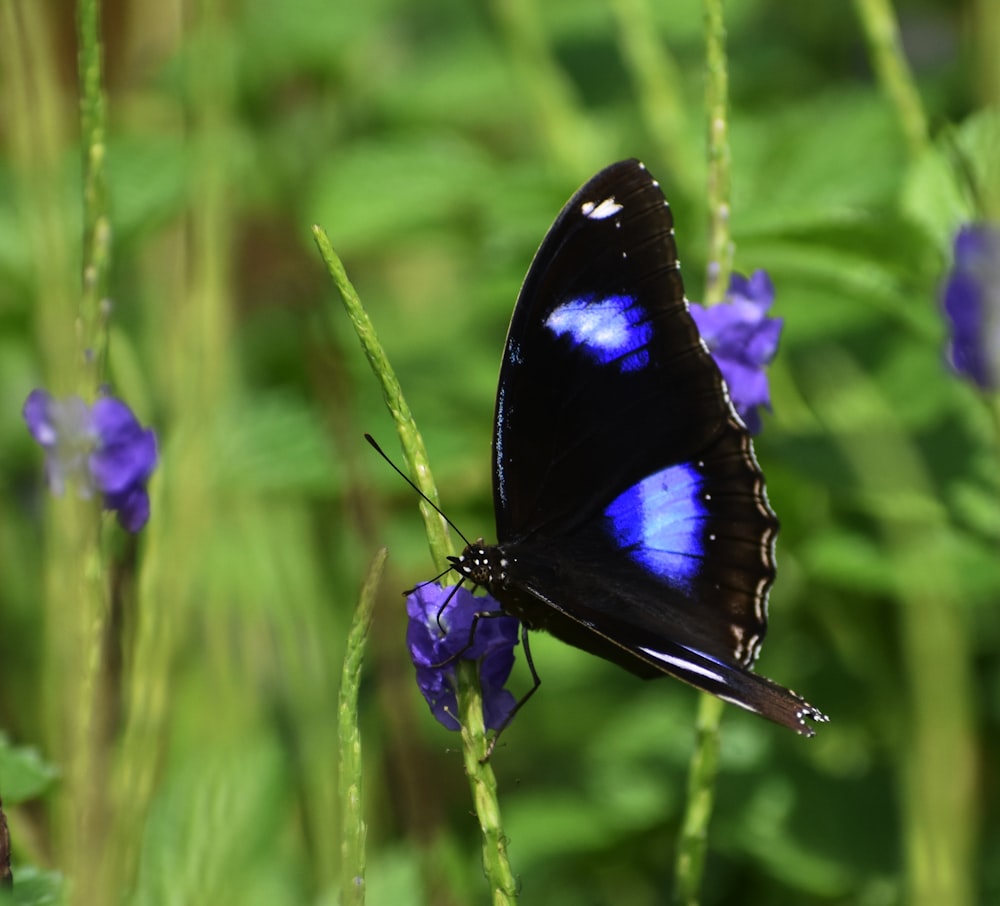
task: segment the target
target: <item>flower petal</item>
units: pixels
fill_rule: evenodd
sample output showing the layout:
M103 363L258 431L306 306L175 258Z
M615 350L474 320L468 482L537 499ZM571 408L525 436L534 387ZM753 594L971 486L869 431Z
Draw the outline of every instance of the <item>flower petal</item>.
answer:
M950 330L947 352L948 361L955 373L970 380L983 390L1000 387L1000 229L995 224L967 224L959 230L954 242L954 264L943 288L942 305Z
M150 514L150 500L145 486L141 484L134 484L116 494L105 494L104 501L104 509L116 511L119 524L126 530L134 534L142 529L148 521Z
M751 433L758 433L761 423L758 406L770 407L769 387L765 368L776 355L783 326L782 320L765 315L774 301L774 286L765 270L756 270L750 278L734 273L731 278L729 292L724 303L707 308L691 302L690 311L726 382L733 405Z
M35 389L29 394L22 409L22 413L29 431L34 439L44 448L53 447L57 438L57 432L52 417L52 411L53 397L45 391L40 389Z
M99 438L99 445L90 458L90 469L97 487L106 495L116 495L146 481L155 469L158 457L155 433L150 429L143 429L127 405L113 398L102 398L93 405L93 422Z
M45 452L45 469L47 482L52 493L61 496L69 482L75 483L81 496L88 499L93 493L92 481L87 465L87 459L96 442L89 407L76 395L59 401L45 391L36 389L29 394L22 411L29 431Z
M408 625L407 644L416 672L418 685L437 720L449 729L458 729L455 690L455 659L478 661L483 699L484 720L488 728L497 729L503 724L515 704L513 695L502 687L509 677L514 661L513 649L518 639L519 623L515 618L501 614L500 604L489 597L477 597L462 586L444 588L433 583L417 587L407 598Z

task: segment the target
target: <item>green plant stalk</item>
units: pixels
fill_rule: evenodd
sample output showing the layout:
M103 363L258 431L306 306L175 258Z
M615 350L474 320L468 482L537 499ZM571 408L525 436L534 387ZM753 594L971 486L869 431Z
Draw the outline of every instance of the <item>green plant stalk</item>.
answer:
M883 91L894 109L911 157L916 159L927 149L929 142L927 122L917 87L902 47L897 20L890 0L855 0L855 6L867 44L873 67Z
M82 656L82 674L71 687L77 695L72 720L68 791L73 826L67 829L70 848L69 868L73 901L83 903L110 902L115 885L114 859L105 859L100 842L106 835L111 815L107 813L107 796L109 741L103 728L105 641L110 603L105 553L101 549L101 517L97 507L89 504L80 506L80 518L75 520L78 552L72 561L80 566L76 586L81 592L75 604L80 610L78 643ZM100 0L80 0L77 19L78 58L83 165L83 207L82 282L77 325L78 394L85 400L95 400L103 379L107 345L107 289L111 244L111 236L105 168L105 100L103 84L100 33Z
M421 492L439 506L439 496L431 474L426 449L393 370L377 337L374 327L327 236L319 226L313 226L313 232L316 243L337 289L372 370L381 386L384 400L396 426L409 474ZM447 558L453 552L447 524L439 514L422 502L421 508L433 560L437 569L444 571L450 567Z
M725 297L732 268L733 250L730 234L730 194L731 190L730 153L728 138L728 70L726 52L726 33L723 10L723 0L704 0L704 18L706 45L706 103L708 122L707 161L707 196L709 220L708 265L703 303L707 305L719 304Z
M708 148L709 260L704 299L706 305L717 304L723 300L731 269L732 247L729 230L730 192L730 154L728 142L728 77L725 44L726 34L721 0L704 0L707 78ZM705 863L709 825L714 805L723 703L707 693L700 693L699 700L696 742L689 769L688 795L675 862L674 903L680 906L695 906L699 901Z
M107 823L112 817L107 810L106 799L110 742L105 733L103 671L106 658L105 645L108 617L108 594L103 557L100 551L99 510L81 501L74 521L79 532L80 556L72 558L80 585L80 593L73 605L79 607L77 644L80 648L78 668L82 673L77 690L67 689L67 701L72 701L73 690L77 697L76 711L70 718L69 782L65 791L71 826L64 828L69 849L67 869L71 880L71 896L74 903L107 902L113 860L106 857L101 841L107 833Z
M366 828L362 804L362 756L361 737L358 722L358 706L364 651L387 554L386 548L381 548L375 554L364 582L347 641L338 704L339 780L342 826L341 851L341 906L362 906L365 900Z
M103 766L98 701L106 600L100 544L100 504L68 495L48 502L45 525L45 655L44 683L45 717L53 756L64 772L66 782L52 799L53 857L74 880L74 892L85 897L100 857ZM82 348L78 329L81 307L78 252L79 226L65 202L62 166L68 143L64 132L72 111L57 77L58 65L54 55L53 18L40 4L0 4L0 99L7 116L10 157L21 229L27 238L38 299L32 313L47 389L59 396L74 391L90 397L93 384L79 366Z
M981 106L994 108L1000 105L1000 56L996 53L997 43L1000 38L1000 6L993 0L975 0L969 21L976 23L975 40L977 45L976 54L976 62L978 74L979 97Z
M687 789L687 802L682 823L675 866L674 906L695 906L699 901L706 856L708 829L714 805L720 738L719 729L724 703L713 696L703 693L699 697L699 703L696 721L697 738L689 769Z
M491 886L492 903L496 906L510 906L517 901L517 885L510 868L506 847L507 839L503 831L499 809L495 774L486 759L488 742L484 728L481 691L477 665L460 659L456 667L457 692L465 768L469 781L482 836L484 869Z
M679 88L683 82L678 65L661 39L649 0L612 0L611 6L618 28L618 40L624 61L631 75L645 123L656 143L659 154L669 169L674 190L693 195L700 164L695 158L694 145L687 140L686 116L683 97Z
M103 85L102 50L100 39L100 0L79 0L77 23L79 49L78 63L81 92L80 106L83 155L83 288L80 306L79 330L81 381L84 399L96 396L102 380L107 358L109 302L107 298L112 236L108 206L108 192L106 170L106 100Z
M66 125L72 118L72 109L60 83L52 25L53 18L42 4L0 3L0 99L5 113L7 147L13 190L5 200L15 202L20 228L29 249L37 302L32 311L34 335L42 360L47 387L58 396L76 389L79 377L76 365L78 346L73 326L79 311L79 220L65 202L63 168L67 146Z
M138 578L138 599L144 604L137 616L130 644L124 652L122 700L123 719L111 791L115 817L115 836L105 848L114 849L118 867L117 878L121 889L130 891L135 883L145 821L162 771L163 743L169 736L169 715L172 702L171 669L175 655L179 618L175 607L184 597L183 567L178 575L178 566L185 563L185 554L172 539L182 537L187 541L188 533L174 534L182 520L170 508L163 484L173 487L173 477L164 477L151 486L151 511L159 516L147 526L142 570Z
M458 679L457 699L461 725L465 768L471 786L474 804L483 834L484 868L496 904L513 904L517 898L507 855L494 773L489 763L483 763L486 753L485 730L477 671L474 665L460 660L455 668ZM403 396L401 388L375 332L374 328L325 232L319 226L313 226L313 233L317 246L335 284L395 422L411 477L423 493L436 502L438 498L422 439ZM422 508L432 557L441 570L447 568L451 547L446 524L439 514L422 503Z
M166 234L172 244L185 252L155 275L158 293L170 303L148 310L159 353L161 401L170 429L166 464L150 484L152 519L143 532L142 564L136 582L136 605L129 615L133 631L124 654L122 699L123 723L112 784L116 836L102 844L117 860L118 891L130 891L141 883L143 832L163 778L173 718L179 714L175 678L182 644L191 631L202 632L207 580L205 554L219 529L218 514L232 504L218 502L218 414L230 411L235 344L232 338L232 254L233 210L231 122L234 88L233 57L226 52L225 12L216 0L207 0L193 7L175 41L190 51L182 54L183 113L189 150L184 215Z
M973 702L977 699L971 670L972 658L963 604L951 592L961 584L953 575L959 567L948 545L948 514L939 503L933 477L894 409L863 369L849 357L829 352L812 363L817 388L851 387L855 415L847 415L837 393L813 392L814 405L833 436L843 438L840 451L851 467L861 494L874 501L926 500L924 513L915 519L912 509L897 513L890 503L875 512L883 546L894 576L900 646L909 700L901 708L903 725L894 740L898 753L906 863L907 903L913 906L970 906L978 900L974 892L979 800L981 793ZM859 425L856 412L864 411L867 424Z
M598 138L582 111L573 84L563 72L553 53L537 6L533 0L493 0L492 8L506 38L506 43L526 94L534 104L536 125L546 142L550 153L561 169L572 173L583 174L590 172Z

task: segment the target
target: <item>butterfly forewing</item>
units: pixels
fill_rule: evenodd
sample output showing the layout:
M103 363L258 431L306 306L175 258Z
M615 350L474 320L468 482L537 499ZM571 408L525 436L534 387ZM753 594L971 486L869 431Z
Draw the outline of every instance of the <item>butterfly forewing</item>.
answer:
M494 451L497 534L501 542L540 531L552 534L591 516L612 492L637 480L664 462L684 460L704 448L729 417L720 377L687 311L673 236L672 216L657 185L637 161L628 161L611 166L588 182L566 205L537 252L521 290L508 333L498 390Z

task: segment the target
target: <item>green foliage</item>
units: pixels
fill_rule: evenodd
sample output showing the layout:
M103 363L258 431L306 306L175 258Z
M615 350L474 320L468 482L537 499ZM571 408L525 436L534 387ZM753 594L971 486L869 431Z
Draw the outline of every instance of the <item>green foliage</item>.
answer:
M158 431L163 462L152 483L153 520L135 543L102 524L99 612L69 571L74 503L43 492L40 459L17 416L30 388L74 386L81 262L81 149L71 21L56 3L10 3L0 15L0 404L0 793L11 829L15 890L2 903L57 903L64 887L90 903L334 903L341 888L337 756L338 685L350 623L366 567L379 546L391 550L367 649L360 699L369 904L484 903L482 851L459 746L427 713L405 654L402 590L435 573L413 496L360 438L368 430L391 452L394 427L312 240L317 223L343 259L419 424L447 514L470 536L492 533L489 442L497 369L509 312L532 254L556 211L583 179L614 158L643 157L671 200L689 297L703 297L705 256L703 44L699 3L498 3L289 0L281 5L203 4L195 11L129 3L104 8L111 321L108 380ZM950 906L1000 900L1000 797L991 773L1000 745L1000 481L996 413L945 369L938 294L958 224L999 212L997 86L976 83L971 62L996 55L985 7L937 0L899 10L905 34L932 36L909 49L933 134L916 155L868 64L860 23L848 10L753 0L728 9L734 266L771 272L786 333L771 379L774 410L756 447L782 527L763 672L804 693L832 718L810 742L727 708L703 903L930 904L939 879L915 869L942 853L958 871ZM675 682L646 683L542 636L532 646L543 684L492 754L508 851L522 904L660 904L668 901L694 737L695 693ZM674 81L659 88L684 116L661 129L619 22L644 14ZM70 832L88 802L91 837Z
M42 795L50 788L57 777L57 771L44 761L36 749L25 747L13 747L4 733L0 733L0 781L3 787L3 800L7 808Z

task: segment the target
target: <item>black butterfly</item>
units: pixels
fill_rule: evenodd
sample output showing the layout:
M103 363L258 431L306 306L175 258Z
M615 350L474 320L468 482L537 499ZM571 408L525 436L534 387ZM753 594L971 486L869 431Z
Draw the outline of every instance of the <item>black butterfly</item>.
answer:
M806 720L825 721L827 717L797 694L751 671L767 627L767 595L774 578L774 543L779 523L770 507L749 434L732 407L726 386L688 311L673 235L673 218L658 185L639 161L627 160L603 169L571 198L537 251L514 310L500 372L493 445L497 545L471 544L451 562L463 577L484 588L528 629L540 629L645 678L670 675L810 737L815 733Z
M640 162L631 160L611 165L588 181L565 206L536 253L512 316L499 378L493 452L497 545L471 544L452 564L463 577L484 588L529 629L540 629L648 679L668 674L810 737L815 731L805 720L826 721L827 717L795 693L751 671L766 631L768 592L775 575L773 547L779 523L769 505L749 433L734 412L723 379L688 310L675 247L672 215L659 187Z

